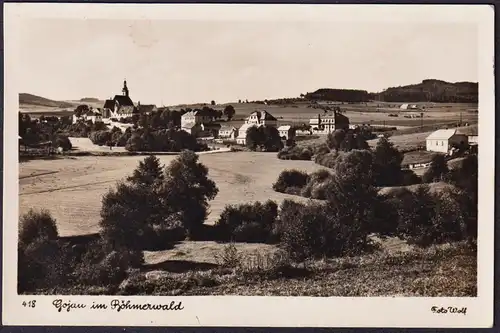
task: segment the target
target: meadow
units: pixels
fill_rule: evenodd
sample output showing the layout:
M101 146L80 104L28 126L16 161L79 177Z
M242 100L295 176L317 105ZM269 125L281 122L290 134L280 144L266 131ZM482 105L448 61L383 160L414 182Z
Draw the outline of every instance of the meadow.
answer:
M60 235L65 236L87 234L98 232L102 196L120 180L131 174L143 156L80 156L49 160L33 160L19 164L19 214L24 214L31 208L48 208L56 219ZM271 199L279 202L292 196L275 192L272 187L282 169L294 168L310 172L323 168L310 161L287 161L279 160L274 153L242 152L228 152L223 153L200 155L200 161L208 167L210 176L216 183L219 188L219 194L210 204L210 214L206 223L213 224L220 214L226 204L236 204ZM162 164L167 164L176 156L158 156Z

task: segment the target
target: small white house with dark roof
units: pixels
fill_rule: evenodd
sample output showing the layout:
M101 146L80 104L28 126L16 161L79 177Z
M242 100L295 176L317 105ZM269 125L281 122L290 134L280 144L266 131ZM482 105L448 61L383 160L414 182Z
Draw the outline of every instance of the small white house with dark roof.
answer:
M222 126L219 131L219 138L223 139L227 139L234 140L238 134L238 130L236 127L232 126Z
M295 131L293 127L289 125L282 125L277 128L280 136L283 140L294 139L295 137Z
M467 135L463 134L459 134L456 129L440 129L430 134L426 139L426 150L448 154L453 146L462 146L468 144L468 139Z

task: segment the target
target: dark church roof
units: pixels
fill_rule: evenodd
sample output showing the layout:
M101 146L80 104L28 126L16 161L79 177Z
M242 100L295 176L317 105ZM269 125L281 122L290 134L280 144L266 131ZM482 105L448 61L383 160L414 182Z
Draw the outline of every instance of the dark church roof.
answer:
M114 109L115 104L114 100L110 99L109 99L107 100L106 100L104 105L103 108L106 109L106 108L109 109Z
M129 96L119 95L115 95L114 100L118 102L120 106L134 106L133 102L132 101Z
M154 110L155 106L156 105L145 105L141 104L137 106L139 113L150 113Z

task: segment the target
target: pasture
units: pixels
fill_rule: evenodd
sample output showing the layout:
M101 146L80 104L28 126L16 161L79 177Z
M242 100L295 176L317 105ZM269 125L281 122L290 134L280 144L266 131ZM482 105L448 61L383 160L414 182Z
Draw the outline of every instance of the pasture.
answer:
M102 196L119 181L130 175L143 156L82 156L51 160L34 160L19 164L19 215L25 214L30 208L43 208L48 207L57 221L60 236L67 236L87 234L97 232L100 213ZM279 160L274 153L240 152L228 152L216 154L200 154L200 161L208 167L210 178L214 180L219 188L219 194L210 204L210 213L206 223L213 224L227 204L237 204L270 199L280 202L285 198L303 199L275 192L271 187L283 169L299 169L310 173L323 167L309 161L287 161ZM175 156L158 156L163 164L168 164Z

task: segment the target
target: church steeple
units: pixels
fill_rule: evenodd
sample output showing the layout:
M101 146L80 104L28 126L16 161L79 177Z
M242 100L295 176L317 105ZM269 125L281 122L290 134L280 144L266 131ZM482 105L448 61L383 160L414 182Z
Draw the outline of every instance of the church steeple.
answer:
M128 97L129 95L129 91L127 87L126 78L124 81L124 85L122 91L123 95Z

